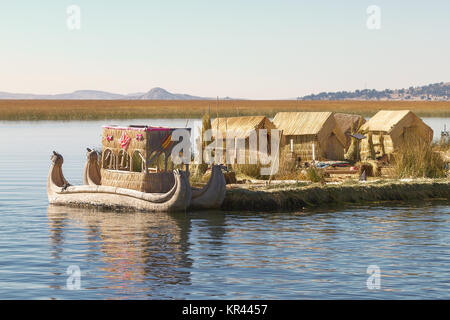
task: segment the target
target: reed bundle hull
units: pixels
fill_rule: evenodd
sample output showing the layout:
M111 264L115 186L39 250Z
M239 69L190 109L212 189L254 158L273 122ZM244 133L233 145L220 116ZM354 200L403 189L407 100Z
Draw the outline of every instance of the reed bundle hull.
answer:
M167 192L147 192L120 187L120 180L118 185L107 185L114 183L106 181L104 186L105 179L102 174L105 170L100 170L98 164L98 154L88 148L87 159L84 169L83 180L84 185L78 186L71 186L65 178L62 170L63 158L60 154L54 152L47 182L47 190L49 203L53 205L63 205L81 207L95 207L118 210L133 210L151 212L169 212L184 211L188 209L216 209L220 208L225 198L226 188L226 182L220 165L213 165L211 169L211 176L207 184L202 188L191 188L186 172L179 170L175 170L171 173L166 172L162 174L158 173L150 174L152 181L164 182L164 188L160 188L159 184L154 184L154 188L163 189Z
M107 186L116 187L150 193L164 193L169 191L173 186L175 182L173 172L157 172L153 173L135 172L120 171L101 169L102 185Z
M99 207L104 209L123 210L132 210L150 212L171 212L184 211L188 208L189 196L185 195L187 193L181 190L168 201L158 203L142 199L140 194L130 194L127 189L100 186L91 188L73 187L70 190L59 193L55 193L49 196L49 203L55 205L64 205L82 207Z
M191 199L191 190L189 182L185 172L178 170L173 170L174 183L171 189L165 193L149 193L128 189L110 186L96 185L99 181L89 175L97 170L92 170L91 166L95 166L95 163L89 163L90 157L88 151L88 162L85 167L84 181L87 185L79 186L71 186L65 178L62 172L63 157L55 152L54 153L47 183L47 190L49 203L55 205L84 206L89 206L113 209L129 209L152 212L167 212L184 211L189 207Z

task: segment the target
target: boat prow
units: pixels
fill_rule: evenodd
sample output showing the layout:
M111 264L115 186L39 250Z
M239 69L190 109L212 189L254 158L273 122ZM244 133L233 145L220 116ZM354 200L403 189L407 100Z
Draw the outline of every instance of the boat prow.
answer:
M97 151L87 148L87 158L84 169L83 176L83 184L86 185L101 185L101 175L98 163L98 155Z
M196 209L218 209L222 204L225 198L226 190L226 183L224 175L222 171L222 165L213 165L211 169L211 175L209 180L207 184L202 188L192 188L192 196L191 203L190 207Z
M63 158L60 154L54 152L52 159L52 163L48 177L47 186L48 199L50 204L59 205L82 206L90 206L107 208L112 209L130 209L142 211L157 212L166 212L185 211L190 204L191 200L191 188L186 173L180 170L173 170L174 180L174 185L168 192L162 193L149 193L117 187L98 185L95 174L95 161L89 165L89 161L93 159L88 152L88 162L85 167L85 173L84 178L86 185L80 186L71 186L64 177L62 170Z

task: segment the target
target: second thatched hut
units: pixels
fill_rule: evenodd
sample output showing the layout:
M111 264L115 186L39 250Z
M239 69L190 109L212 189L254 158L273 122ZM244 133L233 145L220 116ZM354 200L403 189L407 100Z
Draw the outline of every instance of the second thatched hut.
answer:
M352 134L352 129L354 129L356 133L359 128L358 126L359 126L365 123L367 121L361 115L353 114L339 113L335 113L334 116L336 120L341 131L345 137L346 138L345 151L347 151L351 143L351 138L350 134Z
M294 154L295 157L301 161L322 160L344 160L344 148L346 144L346 139L335 118L333 112L279 112L274 117L273 122L277 129L282 130L282 136L281 147L282 152Z

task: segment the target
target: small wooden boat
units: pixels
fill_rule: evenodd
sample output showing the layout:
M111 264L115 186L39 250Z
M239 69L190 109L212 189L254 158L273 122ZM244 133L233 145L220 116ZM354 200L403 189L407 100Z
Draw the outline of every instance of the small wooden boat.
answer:
M170 140L171 134L175 129L140 126L132 126L124 128L113 126L103 127L103 150L100 165L97 151L87 150L87 158L83 174L83 186L71 186L65 178L62 171L63 156L54 151L52 157L52 163L48 177L47 186L48 198L51 205L92 206L113 209L129 209L153 212L163 212L184 211L189 207L197 209L215 209L220 207L225 197L226 185L221 166L213 166L211 170L211 176L207 184L201 189L191 187L188 180L189 172L187 164L186 171L180 170L168 170L168 159L173 148L177 144ZM156 163L156 167L150 166Z

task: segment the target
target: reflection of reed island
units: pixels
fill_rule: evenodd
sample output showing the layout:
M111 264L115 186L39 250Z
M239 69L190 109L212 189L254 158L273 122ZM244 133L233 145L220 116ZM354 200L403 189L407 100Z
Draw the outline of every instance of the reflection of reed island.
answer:
M102 274L109 282L104 285L126 292L132 293L135 283L146 283L142 291L151 296L152 290L156 285L181 284L190 284L190 273L180 269L189 268L193 264L186 253L189 249L188 240L188 234L190 230L190 220L184 215L132 213L119 213L53 206L48 206L48 216L50 223L51 239L55 253L52 255L55 260L59 259L60 255L64 250L64 232L69 230L68 221L80 223L86 230L86 240L90 251L85 259L92 260L88 256L96 256L97 251L102 252L101 259L105 266L101 268Z

